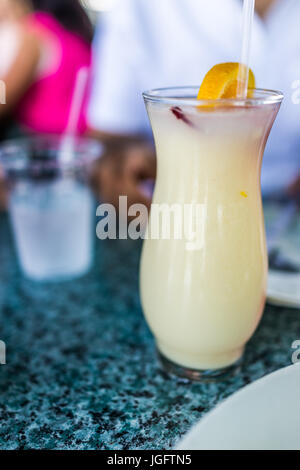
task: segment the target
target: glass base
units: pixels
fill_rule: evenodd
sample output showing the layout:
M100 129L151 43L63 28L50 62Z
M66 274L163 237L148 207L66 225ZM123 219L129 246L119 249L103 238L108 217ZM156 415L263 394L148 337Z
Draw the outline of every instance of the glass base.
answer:
M177 364L173 362L167 358L157 349L158 356L161 363L164 369L169 375L178 377L187 381L202 382L204 383L215 382L223 380L238 373L241 370L242 358L233 364L227 367L222 368L213 370L197 370L184 367Z

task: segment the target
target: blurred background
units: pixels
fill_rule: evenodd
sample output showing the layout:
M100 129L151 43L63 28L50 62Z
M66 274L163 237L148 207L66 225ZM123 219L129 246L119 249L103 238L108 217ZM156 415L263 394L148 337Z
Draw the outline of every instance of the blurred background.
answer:
M160 87L191 85L199 86L208 70L217 63L240 60L241 45L242 0L0 0L0 228L0 339L7 343L8 359L0 374L1 399L0 404L0 448L111 448L112 443L119 448L142 446L152 437L153 447L170 445L168 433L172 428L174 442L177 437L179 417L184 415L185 430L203 409L199 405L199 389L182 385L180 395L170 395L170 383L156 365L153 340L142 319L138 287L138 277L141 243L130 240L95 240L96 204L100 201L118 205L118 195L128 195L128 204L141 202L149 207L156 174L155 153L151 131L142 96L143 91ZM268 307L263 324L246 359L245 371L238 383L238 388L271 370L290 363L290 346L299 327L300 287L300 209L300 0L257 0L253 31L251 63L259 87L283 91L285 98L265 153L262 181L271 268L269 301L287 308L280 313ZM215 387L207 391L215 405ZM163 419L169 412L174 420L172 425ZM226 383L219 394L222 398L228 388ZM149 394L149 376L152 382Z
M0 0L0 50L1 54L0 77L6 87L6 103L0 106L0 140L27 134L73 134L92 137L107 143L122 144L107 170L104 185L100 175L95 173L95 182L102 183L103 198L113 201L120 189L135 201L151 203L141 190L140 175L145 179L153 178L155 171L154 158L149 158L149 142L152 146L152 137L141 93L147 89L175 85L200 85L205 74L216 62L239 61L240 49L242 0L212 0L209 4L203 0L186 0L183 8L179 0L160 2L128 0ZM300 6L293 0L257 0L253 34L251 64L256 76L258 87L276 89L285 93L285 99L266 150L262 175L263 193L268 196L294 194L300 186L300 138L299 133L300 111L299 101L300 59L300 40L296 19ZM85 85L78 120L70 131L73 119L71 112L78 74L83 67L90 71ZM133 156L127 145L139 144ZM118 182L115 176L116 166L119 171ZM282 34L283 29L290 32L288 36Z

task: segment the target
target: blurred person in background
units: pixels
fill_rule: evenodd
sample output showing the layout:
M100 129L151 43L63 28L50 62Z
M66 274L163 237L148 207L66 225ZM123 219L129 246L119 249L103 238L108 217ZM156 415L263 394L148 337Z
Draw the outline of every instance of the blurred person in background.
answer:
M0 0L0 78L6 85L6 104L0 104L0 128L4 128L9 116L12 116L13 120L22 130L37 133L53 133L60 134L64 132L67 126L73 92L77 73L83 67L90 67L91 57L92 26L86 13L78 0ZM85 110L83 106L80 122L78 128L78 133L83 134L86 130Z
M200 85L207 71L216 63L238 61L241 53L242 0L128 0L121 0L100 25L101 33L96 35L94 58L94 81L89 113L89 122L91 133L119 147L118 157L110 159L99 175L102 192L105 198L115 202L118 194L128 194L130 201L142 202L146 197L140 185L142 179L150 177L155 173L155 162L148 144L141 143L151 141L151 132L141 92L154 88L183 85ZM256 76L258 87L277 89L285 93L285 100L272 133L265 155L262 181L264 194L269 194L300 191L297 176L300 172L300 106L293 103L293 83L300 78L300 0L256 0L256 12L253 31L251 66Z

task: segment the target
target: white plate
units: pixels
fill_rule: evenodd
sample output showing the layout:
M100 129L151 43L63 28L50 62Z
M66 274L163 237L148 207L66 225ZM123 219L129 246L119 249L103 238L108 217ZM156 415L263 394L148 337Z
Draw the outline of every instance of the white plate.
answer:
M179 443L175 449L179 450L300 450L300 434L299 430L300 416L300 399L299 395L300 385L300 363L295 365L282 369L255 382L239 391L219 405L211 412L206 415Z
M300 274L293 274L281 272L271 271L269 272L268 289L268 302L275 305L291 307L292 308L300 308Z

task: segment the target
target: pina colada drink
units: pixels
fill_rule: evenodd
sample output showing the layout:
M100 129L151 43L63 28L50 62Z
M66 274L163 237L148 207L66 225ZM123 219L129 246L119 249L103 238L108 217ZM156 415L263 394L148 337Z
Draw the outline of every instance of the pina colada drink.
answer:
M169 239L151 239L151 229L156 220L153 210L150 216L148 237L144 245L141 268L141 285L142 303L147 321L156 339L159 351L170 369L183 375L196 378L195 371L214 377L241 358L245 345L254 332L261 318L265 304L267 279L267 255L260 185L260 172L264 148L283 96L277 93L256 90L245 102L238 100L226 100L215 102L200 102L191 98L197 96L196 89L173 89L153 92L145 95L156 144L158 164L157 180L153 204L194 208L194 226L196 230L194 244L186 237L184 229L181 237L173 236L172 231L177 222L173 220ZM184 226L190 221L183 219Z

